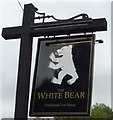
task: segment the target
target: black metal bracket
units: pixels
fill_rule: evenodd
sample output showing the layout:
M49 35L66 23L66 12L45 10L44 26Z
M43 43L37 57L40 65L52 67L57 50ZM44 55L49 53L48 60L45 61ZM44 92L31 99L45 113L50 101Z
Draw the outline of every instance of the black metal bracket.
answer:
M47 19L52 18L57 21L69 21L74 20L80 17L83 17L79 20L92 20L92 18L89 18L89 16L87 14L83 13L70 18L66 19L58 19L56 18L52 15L45 15L45 13L41 13L37 11L39 10L36 8L36 13L40 15L43 15L41 16L36 17L33 19L40 19L38 20L43 19L43 24L46 18L49 18Z

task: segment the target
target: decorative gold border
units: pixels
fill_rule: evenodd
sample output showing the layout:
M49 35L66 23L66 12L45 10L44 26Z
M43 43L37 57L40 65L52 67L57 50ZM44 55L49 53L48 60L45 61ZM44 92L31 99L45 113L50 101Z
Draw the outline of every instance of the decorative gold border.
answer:
M56 43L51 44L50 42L50 45L65 45L70 44L74 44L87 43L91 43L91 41L85 41L83 42L75 42L63 43L56 44Z
M85 112L33 112L34 102L36 95L34 94L33 102L32 109L32 115L30 116L37 115L35 116L44 115L52 114L49 116L53 115L51 116L58 115L63 115L61 114L66 115L68 114L69 115L83 114L85 114L83 115L88 114L89 105L89 101L90 97L89 99L91 93L90 88L91 90L90 86L90 82L91 82L90 78L90 74L91 70L90 71L91 68L92 54L93 40L92 41L93 37L93 36L89 37L87 38L90 38L92 39L88 41L74 42L64 43L64 45L68 44L72 44L87 43L91 43L90 47L91 51L90 54L90 58L89 73L89 78L88 87L89 85L88 90L88 95L87 100L88 98L87 103L87 111ZM39 65L41 49L40 47L39 52L39 57L38 64ZM40 44L41 47L41 43L44 42L48 42L46 41L41 41ZM77 38L71 38L71 40L75 40ZM86 37L83 38L84 37L80 38L83 40L85 38L86 39L87 37ZM67 39L70 40L69 38L65 39L62 39L66 41ZM56 45L62 45L62 43L60 44L55 44ZM38 65L37 71L39 70L39 66ZM36 92L36 85L34 89ZM55 41L57 40L53 40L51 41ZM79 39L78 37L77 41ZM53 44L51 44L51 45L55 45ZM39 72L35 73L38 74L38 73ZM37 80L36 83L37 85Z

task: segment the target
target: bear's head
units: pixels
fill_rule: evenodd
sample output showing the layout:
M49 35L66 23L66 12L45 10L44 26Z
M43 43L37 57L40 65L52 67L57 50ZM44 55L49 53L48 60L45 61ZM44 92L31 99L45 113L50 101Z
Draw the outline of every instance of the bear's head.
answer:
M65 46L57 50L55 54L59 56L62 56L67 54L71 54L72 50L72 45L67 45L69 46Z

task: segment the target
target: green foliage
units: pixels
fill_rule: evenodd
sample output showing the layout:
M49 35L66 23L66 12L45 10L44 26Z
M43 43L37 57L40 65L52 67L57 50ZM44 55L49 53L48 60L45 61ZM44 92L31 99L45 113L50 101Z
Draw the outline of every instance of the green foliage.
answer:
M92 110L92 117L95 118L111 118L113 115L112 109L107 106L104 104L100 104L96 103L96 105L93 105Z

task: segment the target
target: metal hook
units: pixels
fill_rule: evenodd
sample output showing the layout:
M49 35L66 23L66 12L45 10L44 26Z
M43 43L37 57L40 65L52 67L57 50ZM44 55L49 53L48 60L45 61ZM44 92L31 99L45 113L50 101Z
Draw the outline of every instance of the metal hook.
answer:
M101 40L97 40L96 39L95 44L100 44L104 43L103 40L99 39Z

